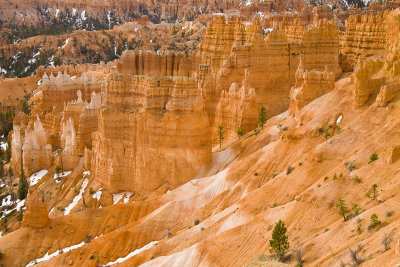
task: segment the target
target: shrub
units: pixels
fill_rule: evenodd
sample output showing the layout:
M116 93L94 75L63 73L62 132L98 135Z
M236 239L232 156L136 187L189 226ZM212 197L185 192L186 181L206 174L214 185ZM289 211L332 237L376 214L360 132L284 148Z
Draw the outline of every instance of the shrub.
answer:
M354 178L354 179L357 183L361 183L361 178L360 177L356 175Z
M243 136L244 133L243 132L241 128L239 127L237 130L237 135L240 140L241 136Z
M89 189L90 196L91 194L92 196L95 192L91 186Z
M254 176L258 176L258 172L254 172Z
M393 211L387 211L386 213L386 217L391 217L393 215Z
M197 219L194 221L194 225L197 225L201 222L199 221L201 220Z
M353 211L355 215L359 215L360 214L362 210L358 205L359 204L354 204L352 208Z
M0 253L0 260L3 258L4 254L1 250Z
M289 249L290 245L289 247L288 237L286 234L287 230L283 221L279 220L276 224L272 234L272 238L269 242L271 247L270 250L271 253L276 253L280 261L281 260L282 260Z
M289 166L287 169L287 172L286 172L288 176L294 169L293 167Z
M327 175L324 179L324 181L327 181L329 179Z
M336 173L335 173L333 177L333 180L338 180L338 177Z
M379 159L378 154L375 152L373 152L370 157L369 159L371 160L367 163L369 164Z
M376 214L375 213L370 216L371 222L368 228L370 229L370 230L375 228L381 224L381 222Z
M361 235L363 231L361 227L359 226L358 225L357 230L358 234Z

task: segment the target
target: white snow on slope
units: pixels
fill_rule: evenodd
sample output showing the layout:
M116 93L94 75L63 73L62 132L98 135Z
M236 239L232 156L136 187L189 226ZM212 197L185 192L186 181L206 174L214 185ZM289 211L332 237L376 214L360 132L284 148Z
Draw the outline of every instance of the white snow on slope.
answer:
M47 174L48 170L44 169L45 170L42 170L38 172L32 174L29 178L30 186L34 186L35 185L40 181L43 176Z
M60 48L64 49L65 48L69 41L69 38L67 38L64 45Z
M77 248L81 247L86 244L85 243L83 240L81 243L68 247L65 248L61 250L58 250L53 253L49 255L48 252L41 258L40 258L33 260L26 265L26 267L32 266L37 264L48 260L65 252L68 252Z
M97 199L99 201L101 197L102 191L101 192L102 188L100 188L97 192L92 195L93 199Z
M131 192L122 192L114 194L113 195L113 204L114 204L118 203L124 196L124 203L128 203L129 201L130 196L134 193Z
M151 241L151 242L140 248L130 253L124 257L118 259L112 262L107 263L106 266L117 264L122 262L148 249L149 249L154 246L154 245L158 243L158 241Z
M82 198L82 196L86 187L88 184L88 179L86 178L82 184L81 188L78 195L74 197L73 201L65 208L64 215L68 215L70 212Z

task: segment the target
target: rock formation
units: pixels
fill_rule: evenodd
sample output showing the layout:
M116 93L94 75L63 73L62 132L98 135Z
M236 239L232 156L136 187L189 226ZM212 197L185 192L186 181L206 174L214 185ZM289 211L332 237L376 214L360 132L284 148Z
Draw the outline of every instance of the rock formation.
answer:
M41 93L42 91L41 101L34 106L42 112L51 112L55 106L57 111L62 111L65 103L76 99L77 92L79 89L82 93L82 99L88 101L90 100L91 95L93 92L100 93L101 89L102 80L97 80L93 74L90 79L85 72L78 78L74 78L69 75L70 74L58 72L58 74L55 78L51 73L49 77L45 72L42 78Z
M377 96L376 101L378 106L383 107L387 105L389 101L393 100L397 96L400 91L400 83L396 83L392 84L387 84L382 86L378 95Z
M328 71L327 67L323 72L312 70L310 71L304 70L302 59L296 72L296 84L291 88L290 95L290 100L289 115L295 114L297 116L302 108L309 103L315 99L333 90L335 86L335 73Z
M353 90L354 100L354 106L359 107L363 106L368 100L368 99L371 94L378 93L380 89L384 84L386 80L386 76L377 75L378 71L380 71L384 64L384 62L380 60L371 60L373 59L364 61L359 60L356 71L354 72L355 86Z
M21 154L22 156L23 168L26 176L28 176L34 172L44 169L48 169L52 164L52 149L51 145L47 141L47 135L38 116L35 122L34 121L33 129L29 128L26 128L24 138L21 138L20 127L15 127L12 138L12 160L11 165L13 169L14 173L20 173L21 167Z
M212 130L212 135L214 138L213 142L216 143L218 134L217 133L219 126L223 126L224 134L224 139L237 138L237 132L240 128L244 134L256 128L258 123L258 113L254 88L249 88L248 79L249 74L247 70L245 71L247 72L240 88L237 83L232 83L232 84L228 91L222 91L219 102L216 109L214 123Z
M255 89L258 108L265 105L268 117L276 115L287 109L289 105L289 88L295 81L295 74L299 61L299 57L303 53L305 69L312 69L323 71L327 65L336 74L340 73L339 62L338 58L339 54L338 31L333 21L320 20L316 26L304 27L297 19L293 25L283 24L268 34L264 41L259 21L255 19L251 25L244 25L239 18L226 18L221 15L213 18L206 32L204 40L200 46L197 56L200 66L198 76L201 89L205 98L206 108L212 124L221 91L228 90L232 83L240 83L244 77L244 70L248 69L250 74L248 78L249 86Z
M114 192L125 190L144 194L164 183L174 186L186 181L210 161L211 151L208 118L204 108L203 100L194 78L183 76L151 76L166 73L175 74L168 67L165 72L157 72L153 69L145 67L140 75L134 76L130 74L112 73L105 87L104 94L104 105L100 110L98 131L95 135L93 142L93 150L92 169L96 179ZM118 66L129 66L122 61L131 59L127 54ZM133 75L137 73L137 69L132 68ZM122 70L126 72L126 68L118 67ZM145 57L143 62L149 62ZM150 58L155 58L154 53ZM166 58L160 60L165 62Z
M45 227L48 223L49 219L48 215L48 211L45 203L43 197L38 190L29 193L27 198L26 205L26 209L23 216L22 225L26 227L30 227L39 228Z
M374 13L376 14L365 15L357 14L349 17L346 24L346 30L341 39L341 51L342 55L341 60L341 65L344 71L352 71L358 58L364 59L370 56L383 53L386 45L386 34L388 25L384 22L385 20L384 13Z
M60 163L64 170L71 170L76 167L77 164L79 159L78 154L78 150L76 142L76 134L74 126L74 120L71 118L67 119L63 124L61 136L61 142L62 154L60 158L61 162Z

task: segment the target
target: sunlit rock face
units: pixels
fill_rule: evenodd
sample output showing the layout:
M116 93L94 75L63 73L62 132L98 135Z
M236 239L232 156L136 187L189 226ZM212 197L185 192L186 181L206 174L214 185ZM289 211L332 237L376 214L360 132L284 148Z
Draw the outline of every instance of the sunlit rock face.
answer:
M130 54L124 56L118 68L126 73L112 73L105 87L104 94L104 104L100 110L98 132L94 135L92 167L96 180L106 185L112 191L124 190L145 193L156 188L165 182L173 186L191 179L197 171L207 164L211 158L211 149L208 119L203 100L195 79L187 76L157 76L177 73L168 68L161 72L155 71L147 65L152 65L154 61L146 59L147 52L143 57L140 75L127 74L129 68L121 67L130 65L123 60L133 60ZM171 55L157 60L166 61L177 56ZM149 53L150 59L154 59L157 55ZM182 67L170 65L172 69L179 69ZM132 73L137 74L138 70L133 68Z
M290 92L290 100L289 115L297 115L303 107L315 99L331 91L335 88L335 73L328 71L328 67L322 72L314 70L308 71L304 69L303 63L302 59L296 72L296 84L292 88Z
M250 88L254 88L256 96L257 107L265 106L268 118L285 111L289 106L289 92L295 81L295 73L300 60L300 55L304 55L304 69L309 70L314 69L322 72L326 66L337 75L341 72L339 64L339 33L335 23L325 19L320 21L315 25L304 26L298 18L291 23L285 21L275 27L264 39L260 22L256 19L250 24L246 24L238 17L226 17L222 15L213 18L206 32L205 37L198 50L197 59L200 64L198 71L199 86L202 90L211 124L214 124L215 114L222 91L228 91L232 83L241 84L247 69L249 73L247 79Z
M12 145L12 160L11 165L14 172L19 174L21 171L21 162L23 165L23 170L27 176L39 170L45 169L50 167L52 163L52 149L51 145L47 141L47 135L38 116L34 123L33 128L29 127L25 130L23 139L21 136L21 130L20 126L16 126L13 133L11 147Z
M41 195L39 191L35 189L35 191L29 193L27 197L26 204L27 209L25 210L22 222L22 226L28 227L41 228L47 225L49 220L47 207L44 201L44 194Z

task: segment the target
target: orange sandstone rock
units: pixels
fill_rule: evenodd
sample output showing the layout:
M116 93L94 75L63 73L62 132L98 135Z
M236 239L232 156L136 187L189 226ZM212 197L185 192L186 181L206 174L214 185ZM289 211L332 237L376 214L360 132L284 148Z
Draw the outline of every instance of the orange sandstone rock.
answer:
M43 197L38 190L29 193L27 198L26 205L26 209L23 216L22 225L27 227L31 227L40 228L45 227L48 223L49 220L48 215L48 211L44 201Z

